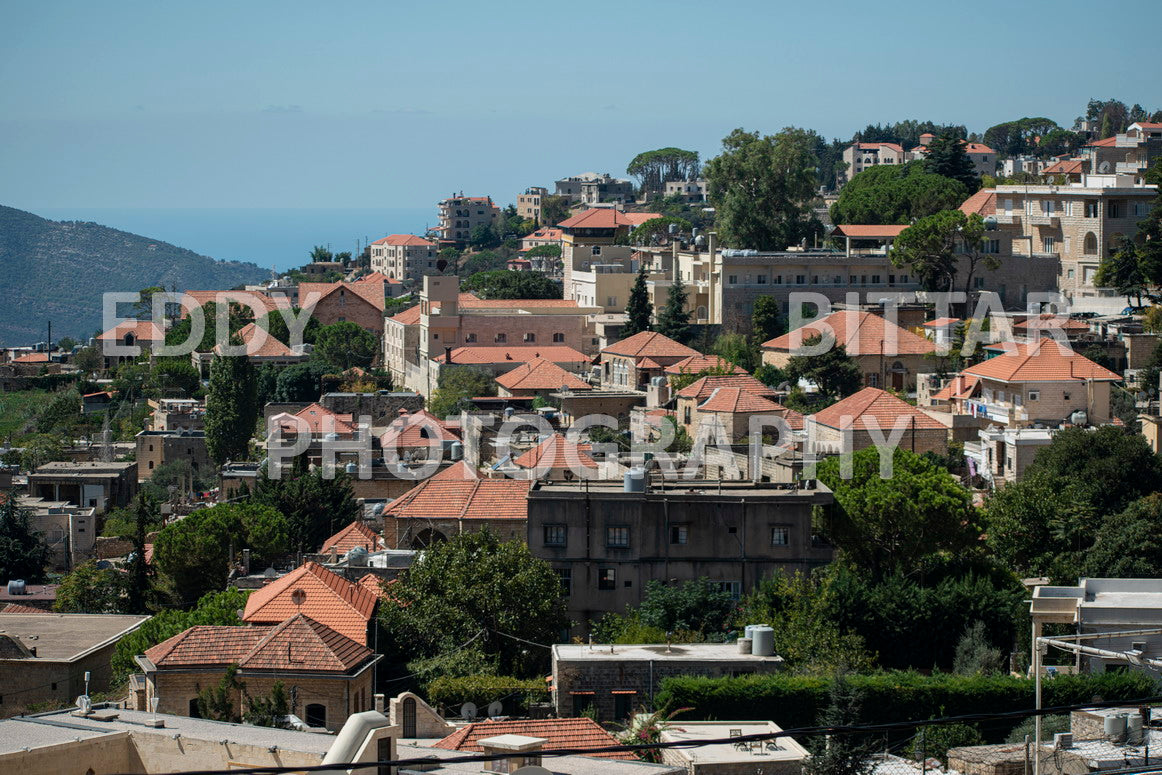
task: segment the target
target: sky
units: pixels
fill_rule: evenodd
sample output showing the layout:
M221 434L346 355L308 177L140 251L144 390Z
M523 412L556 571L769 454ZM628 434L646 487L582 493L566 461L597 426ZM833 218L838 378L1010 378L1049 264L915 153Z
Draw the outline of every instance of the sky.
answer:
M1069 126L1091 97L1113 97L1162 109L1162 79L1134 52L1133 30L1149 36L1162 20L1162 3L1140 4L1128 35L1125 14L1104 13L1092 1L875 4L840 1L587 2L298 2L294 0L185 3L0 0L0 204L28 210L64 208L423 208L458 190L511 203L522 189L588 170L621 174L636 152L664 146L690 147L709 159L735 126L770 133L792 124L844 139L867 124L911 118L966 125L973 131L1023 116L1047 116Z

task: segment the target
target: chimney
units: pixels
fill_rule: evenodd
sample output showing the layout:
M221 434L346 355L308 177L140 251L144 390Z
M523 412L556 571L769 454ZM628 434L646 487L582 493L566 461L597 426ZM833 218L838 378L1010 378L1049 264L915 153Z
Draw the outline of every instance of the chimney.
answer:
M452 364L453 362L452 347L447 345L444 347L445 353L445 364Z
M384 713L385 707L385 695L382 693L376 693L374 696L374 709L380 713Z

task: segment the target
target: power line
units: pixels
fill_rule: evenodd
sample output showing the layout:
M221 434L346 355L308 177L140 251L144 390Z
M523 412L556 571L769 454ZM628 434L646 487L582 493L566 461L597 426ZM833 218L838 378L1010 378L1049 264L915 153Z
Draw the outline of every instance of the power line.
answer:
M863 725L814 726L723 738L682 741L543 750L536 752L543 757L581 756L608 753L633 753L652 750L701 748L709 746L771 741L784 737L814 737L820 735L850 735L913 729L921 727L1043 716L1084 709L1162 703L1162 694L1136 699L1082 703L1033 709L959 715L923 720L915 720ZM369 769L382 766L398 767L429 764L475 763L494 760L496 755L467 754L453 757L419 757L358 763L349 762L317 765L251 767L239 769L219 770L174 771L171 775L238 775L243 772L252 775L277 775L302 772L332 772ZM1151 767L1121 769L1106 771L1118 775L1158 771L1160 767L1156 765Z

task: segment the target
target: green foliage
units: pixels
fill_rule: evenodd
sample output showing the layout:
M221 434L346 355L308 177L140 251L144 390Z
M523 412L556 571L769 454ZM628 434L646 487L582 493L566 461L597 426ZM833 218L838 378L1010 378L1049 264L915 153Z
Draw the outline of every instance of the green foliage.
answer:
M761 356L757 344L757 337L753 339L741 334L733 334L728 333L719 335L711 349L712 353L719 356L734 366L741 368L748 372L752 372L761 364ZM733 373L728 368L725 373Z
M478 224L471 230L468 241L468 245L478 250L482 250L494 248L500 245L502 237L492 225L486 224Z
M31 531L28 511L17 506L15 490L0 494L0 580L22 579L33 583L42 581L45 577L44 569L48 559L48 549L38 536Z
M864 775L871 767L868 756L875 749L866 735L846 734L828 737L816 736L811 739L811 755L804 768L805 775ZM819 726L834 727L854 726L859 723L864 705L864 691L850 681L845 673L841 672L834 676L828 689L828 702L821 710L818 721Z
M219 682L199 691L196 699L199 716L205 719L224 722L237 723L242 720L239 712L240 698L245 685L237 678L239 665L230 663Z
M118 642L112 659L113 683L124 681L127 676L140 670L134 659L135 655L142 654L151 647L195 625L224 625L237 626L242 624L238 612L244 609L248 593L234 588L228 588L223 591L210 593L201 598L191 610L167 609L160 611L141 625L138 629L126 635Z
M1052 740L1054 735L1071 731L1071 720L1068 714L1042 716L1041 732L1043 740ZM1025 742L1026 737L1033 738L1035 734L1035 717L1030 717L1014 727L1004 742L1009 743L1021 743Z
M846 681L863 696L857 723L867 724L972 714L987 714L1029 710L1033 693L1033 680L1006 676L965 676L943 673L890 672L846 675ZM777 674L730 678L678 677L664 679L655 703L662 708L692 707L691 716L698 719L737 720L769 717L776 708L783 728L814 726L828 702L832 679L816 676ZM1106 672L1100 674L1058 677L1044 683L1044 706L1050 706L1090 702L1095 695L1109 701L1134 700L1154 694L1155 680L1143 672L1127 673Z
M967 215L959 209L950 209L922 218L901 233L892 246L891 259L896 267L908 267L920 280L926 290L952 291L957 274L957 256L959 245L968 245L970 258L974 258L967 276L966 293L970 291L971 281L977 262L982 262L994 269L1000 264L994 256L980 254L978 249L984 234L984 220L977 214Z
M173 485L178 493L200 492L211 489L217 485L217 477L215 471L195 472L189 460L179 459L172 462L163 464L155 468L147 481L141 484L141 490L157 501L165 501L171 498L169 487ZM109 528L109 520L106 520L106 532Z
M540 221L542 225L553 226L568 218L570 213L570 202L567 197L554 195L542 196L541 203L541 212Z
M47 434L55 431L70 432L74 425L81 420L81 398L79 390L75 386L56 393L40 413L37 418L36 425L38 432Z
M952 668L955 673L965 675L1002 673L1005 666L1004 653L988 639L985 622L977 621L969 626L957 642Z
M1091 550L1084 555L1085 575L1092 577L1125 578L1162 578L1162 494L1154 493L1131 503L1123 512L1106 517L1098 527Z
M643 261L640 267L626 305L627 322L622 328L620 337L625 338L641 332L650 330L651 319L653 314L652 305L650 301L646 282L648 274L646 265Z
M736 602L726 590L705 577L676 584L663 584L655 579L647 582L642 601L637 610L643 625L667 631L686 630L708 635L724 632L729 629L736 607Z
M881 477L880 452L873 446L852 453L852 478L841 478L841 457L829 457L817 467L817 478L834 491L835 505L826 532L841 554L859 567L876 574L908 570L933 553L965 551L980 534L972 529L974 514L970 493L947 472L922 456L898 447L892 449L890 477Z
M693 226L687 219L665 216L650 219L644 222L631 231L629 238L630 243L634 245L647 245L656 244L668 235L670 226L674 224L679 232L689 233Z
M305 552L317 551L326 539L361 515L361 508L355 500L350 477L338 470L332 479L326 478L321 467L307 472L305 458L300 456L290 471L284 470L280 479L269 478L265 468L260 470L252 500L253 505L269 506L287 518L286 531L288 551ZM261 542L266 551L274 551L279 546L281 527L266 520L256 520L256 524L265 528L258 533L266 538Z
M980 181L972 161L968 157L963 141L951 132L946 131L939 134L928 144L924 162L925 167L929 172L956 180L964 185L970 195L980 188Z
M943 125L930 121L920 121L908 119L890 124L870 124L864 129L855 134L855 140L861 142L890 142L898 144L908 150L920 144L920 136L926 133L937 134L947 131L960 138L967 138L967 128L962 125Z
M252 553L252 562L266 564L286 555L290 548L290 522L284 514L270 506L256 503L232 506L239 515L245 543Z
M380 342L378 337L352 321L341 321L320 328L316 335L313 356L337 371L343 371L355 367L368 369L379 352Z
M784 371L770 364L761 364L754 371L753 376L765 385L775 388L790 381Z
M539 273L533 272L501 270L476 273L468 278L461 285L461 290L472 292L483 299L561 299L563 293L561 284Z
M468 399L474 397L496 395L496 384L494 379L489 373L473 367L460 366L441 369L439 386L429 399L428 411L440 419L459 414L463 410L469 408Z
M650 194L659 194L664 192L666 182L692 180L697 179L700 171L699 154L695 151L690 151L674 147L669 147L639 153L627 166L627 173L638 178L641 191L644 199Z
M322 392L322 377L332 370L326 363L319 361L312 361L305 363L295 364L282 369L277 375L274 392L270 399L274 402L309 402L318 400Z
M833 222L839 224L905 224L941 211L958 208L969 194L963 183L928 171L922 161L914 161L903 165L878 165L856 174L843 188L830 213Z
M785 323L781 314L779 302L774 296L759 296L754 302L752 313L752 335L758 346L785 333Z
M666 303L658 315L656 330L660 333L680 343L686 344L691 336L689 321L690 314L686 307L688 294L683 282L679 276L670 285Z
M48 462L64 461L68 459L61 437L54 435L38 434L24 439L19 461L22 469L32 471Z
M909 754L913 759L920 760L928 758L937 758L946 764L948 750L956 747L980 745L985 741L976 725L963 723L932 725L921 727L909 747Z
M91 560L76 567L61 580L53 610L58 612L98 614L125 613L125 597L128 581L120 570L111 567L103 569L98 568L95 560Z
M478 273L505 269L507 260L504 256L491 250L486 250L470 254L460 261L458 274L463 277L469 277Z
M291 728L285 717L290 714L290 705L285 686L281 680L273 682L270 695L256 697L246 694L246 708L242 717L242 722L258 726L280 728Z
M275 310L258 319L257 326L268 332L272 336L285 345L291 346L290 332L286 318L281 310ZM303 327L301 341L294 344L314 344L319 331L322 327L317 318L311 315ZM288 311L297 318L301 317L302 311L296 307Z
M791 357L784 371L785 378L794 385L801 379L806 379L818 386L821 393L834 399L839 399L852 394L860 389L862 378L858 365L846 352L845 346L835 345L822 354L810 356L804 355ZM804 346L811 346L821 343L822 337L817 335L806 338L803 342Z
M482 675L471 675L462 677L440 676L426 686L427 699L436 706L457 710L464 702L472 702L481 710L497 700L503 702L506 714L513 715L516 710L526 710L531 702L547 702L550 697L546 683L540 678L523 679L510 676Z
M200 374L188 358L158 358L154 363L149 376L149 386L152 392L161 397L193 397L201 386Z
M1050 151L1063 141L1066 135L1075 135L1061 129L1053 120L1042 117L1026 118L1005 122L993 126L985 131L982 142L996 151L999 155L1014 156L1032 154L1043 156L1059 155ZM1080 142L1072 149L1061 153L1070 152L1080 146ZM1055 135L1050 143L1046 143L1050 135Z
M1121 295L1125 296L1127 305L1132 304L1132 297L1137 297L1137 306L1142 306L1142 296L1148 289L1149 282L1144 265L1145 254L1130 237L1121 235L1114 249L1109 256L1102 259L1093 281L1096 286L1113 288Z
M716 224L724 246L762 250L782 250L820 233L820 224L811 215L810 204L815 195L817 162L814 133L791 127L771 137L736 129L723 140L723 152L705 165L705 176L708 181L710 199L716 210Z
M557 258L561 258L562 254L562 249L560 245L545 244L534 247L530 249L523 254L526 259L538 257Z
M103 368L104 360L99 348L95 346L83 348L74 355L72 361L75 366L80 370L83 375L89 375L97 373Z
M556 642L567 623L560 579L547 562L533 557L524 541L503 542L488 530L478 533L464 533L429 547L392 588L392 599L398 604L381 606L380 619L393 652L406 658L402 661L430 658L452 652L471 641L490 656L495 656L500 673L531 677L547 666L547 652L526 642L542 644Z
M221 590L226 584L232 551L240 552L244 545L244 537L237 507L224 504L195 512L163 528L158 534L155 544L155 560L159 573L166 578L178 600L187 606L209 592Z
M204 323L203 336L194 349L199 352L210 352L218 344L217 303L209 301L201 307ZM227 315L228 334L234 334L253 320L253 312L250 307L229 301ZM177 321L166 333L166 345L175 346L185 343L192 331L192 318L188 316Z
M206 402L205 436L208 455L219 466L229 460L239 460L245 457L258 415L256 374L253 367L245 356L216 357L211 363Z

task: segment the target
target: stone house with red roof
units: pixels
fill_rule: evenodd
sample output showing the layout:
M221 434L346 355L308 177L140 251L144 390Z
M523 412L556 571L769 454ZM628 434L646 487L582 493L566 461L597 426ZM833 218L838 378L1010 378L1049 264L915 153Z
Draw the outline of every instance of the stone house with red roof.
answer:
M379 272L390 279L402 282L409 281L414 285L421 283L424 274L435 274L441 271L437 266L437 255L438 247L435 242L412 234L393 234L370 243L370 265L373 271Z
M307 561L294 570L250 593L241 619L248 624L278 624L298 614L303 614L362 645L369 644L377 600L377 596L366 588L352 582L314 562Z
M545 438L535 446L514 458L511 464L530 475L537 474L538 479L554 481L573 481L579 479L596 479L602 477L603 467L593 458L591 444L569 441L563 433L553 433Z
M946 426L923 411L881 389L868 387L806 418L808 442L806 451L818 454L837 454L844 451L856 451L873 446L881 439L885 441L901 431L902 435L894 445L918 454L930 452L940 455L947 455L949 430Z
M325 283L305 282L299 284L298 306L304 310L310 309L313 317L323 326L341 322L353 322L378 337L383 335L383 313L385 305L384 287L382 282L368 281Z
M461 533L478 532L486 528L506 540L524 539L527 522L526 500L529 481L506 479L485 479L461 480L442 478L431 478L419 484L388 505L384 511L384 537L389 548L419 549Z
M666 368L692 357L702 355L695 350L657 332L643 331L610 345L600 352L601 384L605 389L623 389L646 391L653 377L664 377Z
M498 376L496 380L500 396L515 397L528 397L539 396L544 397L551 393L563 390L578 391L592 391L592 386L573 373L544 358L536 358L518 366L514 369Z
M246 686L230 690L235 713L241 717L248 708L247 697L268 697L276 682L282 683L290 703L290 712L314 727L337 731L350 715L374 708L373 667L383 656L374 653L370 648L299 612L279 624L267 626L194 626L154 646L135 658L144 671L146 707L152 708L155 700L157 713L199 717L198 692L218 686L230 665L237 665L236 679Z
M745 374L709 375L700 378L675 394L675 420L692 438L696 438L701 424L710 416L721 421L732 441L748 438L750 417L764 415L776 415L787 421L792 430L803 430L802 415L778 403L775 391L752 376Z
M827 340L833 338L836 346L844 346L847 354L857 363L865 385L871 387L890 387L897 390L915 389L916 375L930 370L935 347L933 342L893 323L880 315L865 311L842 310L811 322L799 329L762 343L763 362L781 369L786 368L791 358L801 351L812 337L826 335Z

